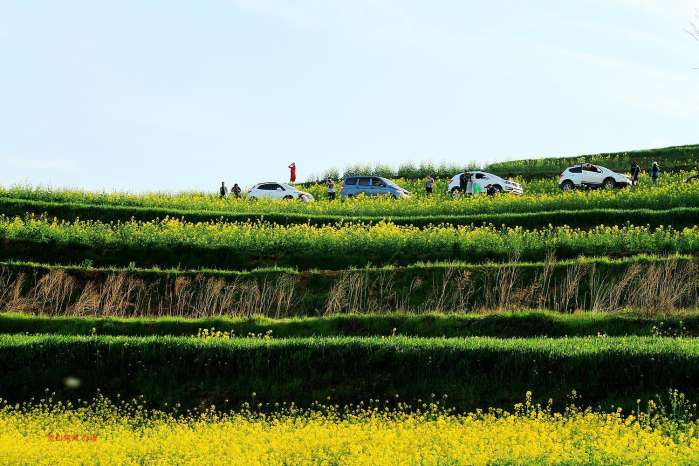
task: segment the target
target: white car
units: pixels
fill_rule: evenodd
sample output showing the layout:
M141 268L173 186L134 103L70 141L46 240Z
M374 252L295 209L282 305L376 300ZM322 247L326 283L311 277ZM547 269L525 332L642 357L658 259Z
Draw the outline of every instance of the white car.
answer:
M469 171L472 176L472 183L480 188L480 192L485 193L487 185L493 185L497 192L505 192L519 195L523 194L523 189L520 184L489 173L478 171ZM450 180L448 187L448 193L453 195L458 193L460 190L460 177L462 173L459 173Z
M614 172L604 167L599 166L587 163L584 163L567 168L560 176L559 181L559 187L565 191L581 187L602 187L607 189L631 186L632 182L626 175Z
M259 183L255 185L247 191L247 197L253 199L260 199L264 198L271 199L282 199L287 200L298 199L307 202L312 201L314 198L310 193L302 191L286 183L268 182L263 183Z

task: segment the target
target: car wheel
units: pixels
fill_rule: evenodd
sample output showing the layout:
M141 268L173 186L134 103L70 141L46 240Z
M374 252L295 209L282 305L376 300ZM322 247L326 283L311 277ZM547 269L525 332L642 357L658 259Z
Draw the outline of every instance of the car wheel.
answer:
M561 189L564 191L570 191L574 189L574 185L572 181L568 180L565 180L561 185Z
M461 192L459 187L452 187L450 191L450 195L454 197L455 196L459 195Z
M610 177L608 178L606 178L603 182L603 187L606 189L612 189L615 187L616 183L614 179Z
M499 185L494 185L493 187L495 191L496 194L502 193L503 191L502 187Z

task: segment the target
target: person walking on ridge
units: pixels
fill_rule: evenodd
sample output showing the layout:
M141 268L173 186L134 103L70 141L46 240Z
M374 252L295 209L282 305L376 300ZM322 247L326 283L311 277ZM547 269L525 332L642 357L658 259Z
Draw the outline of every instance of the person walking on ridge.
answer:
M434 179L432 175L428 175L426 179L425 188L426 195L429 196L433 193L433 189L435 180Z
M296 181L296 167L295 162L292 162L289 166L288 168L290 169L290 181L291 183L295 183Z
M335 200L336 196L336 192L335 183L331 178L328 178L326 182L327 188L327 192L328 200Z
M631 166L631 176L632 186L636 186L638 183L638 181L640 174L641 169L637 162L633 162Z
M227 194L228 191L226 187L224 182L222 180L220 189L219 191L221 200L222 199L225 198Z
M656 184L658 179L660 175L660 169L657 161L653 161L650 171L649 171L651 179L653 184Z

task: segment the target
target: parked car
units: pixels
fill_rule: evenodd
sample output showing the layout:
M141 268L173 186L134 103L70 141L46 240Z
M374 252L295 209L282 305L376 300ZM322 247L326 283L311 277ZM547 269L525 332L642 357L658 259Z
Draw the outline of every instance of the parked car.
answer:
M286 183L268 182L263 183L259 183L255 185L247 191L247 197L253 199L259 199L263 198L274 199L286 199L284 200L298 199L304 201L312 201L313 197L310 193L300 190Z
M631 186L632 182L626 175L614 172L606 168L588 163L584 163L567 168L560 176L559 181L559 186L562 190L567 191L575 188L586 187L591 188L602 187L607 189Z
M474 185L478 185L480 189L479 191L485 193L487 185L493 185L497 193L498 192L505 192L519 195L523 194L523 189L521 185L513 181L504 179L496 175L480 171L469 171L472 175L472 181ZM450 180L448 187L448 193L453 195L458 193L460 190L460 177L462 173L459 173Z
M390 180L382 177L372 176L352 176L344 178L343 187L340 193L341 198L353 197L360 194L364 194L368 196L385 195L389 195L395 198L402 198L409 197L410 193Z

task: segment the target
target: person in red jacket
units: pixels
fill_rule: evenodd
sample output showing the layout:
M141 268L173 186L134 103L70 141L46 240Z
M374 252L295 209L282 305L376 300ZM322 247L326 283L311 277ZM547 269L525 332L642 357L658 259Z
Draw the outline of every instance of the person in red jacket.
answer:
M294 162L292 162L289 166L288 168L290 169L290 182L293 183L296 181L296 166Z

